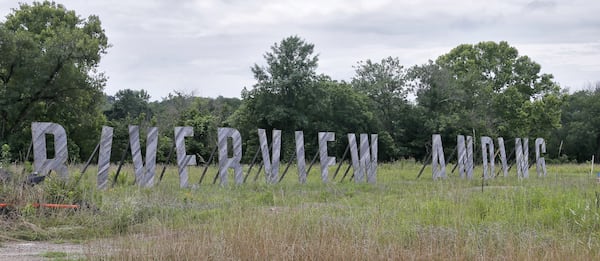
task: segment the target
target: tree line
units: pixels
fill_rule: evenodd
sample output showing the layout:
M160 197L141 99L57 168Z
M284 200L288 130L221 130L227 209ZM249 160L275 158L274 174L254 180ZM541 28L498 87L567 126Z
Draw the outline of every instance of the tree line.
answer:
M82 18L58 3L47 2L22 4L0 23L0 142L4 161L25 161L31 139L31 121L49 121L59 123L67 129L70 159L76 163L89 157L99 139L102 124L115 127L112 159L117 162L128 143L127 125L140 125L142 131L151 125L159 128L158 162L166 161L173 143L173 127L178 126L194 126L194 137L186 141L189 154L195 154L207 159L216 145L217 127L235 127L242 133L245 162L250 160L259 146L257 128L282 130L282 160L294 152L294 130L304 130L307 155L312 155L317 149L317 132L322 131L336 132L336 140L331 149L339 157L344 152L347 133L379 133L379 160L392 161L410 158L421 160L427 155L433 133L441 133L447 154L455 147L457 135L504 137L510 150L511 139L521 137L545 137L548 144L548 158L561 162L572 161L583 162L600 153L600 121L593 116L600 110L600 83L581 91L569 93L555 82L552 75L541 73L541 66L506 42L486 42L459 45L436 59L420 65L404 66L397 57L360 61L354 65L354 76L348 81L335 79L318 71L319 59L314 45L298 36L290 36L274 44L264 55L264 60L249 68L255 79L254 85L242 90L241 98L206 98L176 91L158 101L152 101L145 90L124 89L111 96L103 93L107 77L98 71L98 63L110 47L98 16Z

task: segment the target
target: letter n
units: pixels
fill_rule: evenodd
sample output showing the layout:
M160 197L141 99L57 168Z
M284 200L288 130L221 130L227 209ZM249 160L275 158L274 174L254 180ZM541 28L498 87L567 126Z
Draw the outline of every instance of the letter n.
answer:
M508 167L506 153L505 149L504 140L502 137L498 137L498 147L500 154L500 162L501 160L502 169L504 177L508 177Z
M465 142L465 136L461 135L458 135L457 138L458 162L459 174L460 178L465 178L472 179L473 175L473 136L466 136L466 145Z
M516 138L515 141L515 150L517 169L517 176L520 178L528 178L529 176L528 170L529 168L529 157L528 138ZM523 143L520 141L523 140Z

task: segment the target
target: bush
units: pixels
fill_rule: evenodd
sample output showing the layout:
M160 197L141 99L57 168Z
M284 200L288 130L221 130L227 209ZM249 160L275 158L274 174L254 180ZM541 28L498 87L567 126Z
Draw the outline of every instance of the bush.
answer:
M8 144L3 144L0 150L0 168L7 168L10 163L11 158L10 147Z

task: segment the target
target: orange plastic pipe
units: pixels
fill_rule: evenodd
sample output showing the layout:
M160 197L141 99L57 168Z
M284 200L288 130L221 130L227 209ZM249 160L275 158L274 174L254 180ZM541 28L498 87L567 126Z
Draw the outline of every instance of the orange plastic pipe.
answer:
M40 208L38 207L53 208L71 209L76 209L80 207L78 205L62 204L41 204L35 203L34 202L33 207Z

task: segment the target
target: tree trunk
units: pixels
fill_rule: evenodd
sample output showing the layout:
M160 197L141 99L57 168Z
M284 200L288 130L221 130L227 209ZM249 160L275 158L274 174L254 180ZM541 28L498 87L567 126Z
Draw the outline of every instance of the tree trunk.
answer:
M597 132L596 143L595 157L595 162L596 162L600 161L598 159L600 156L600 131L598 134Z

